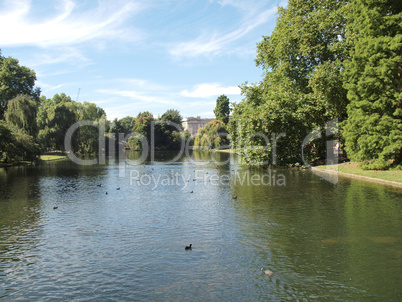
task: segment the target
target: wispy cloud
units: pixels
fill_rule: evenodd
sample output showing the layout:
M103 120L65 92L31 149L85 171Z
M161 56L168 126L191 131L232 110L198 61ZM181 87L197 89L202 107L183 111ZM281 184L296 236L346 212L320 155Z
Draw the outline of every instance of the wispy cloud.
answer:
M99 5L95 8L83 12L79 12L74 8L79 5L72 0L57 1L54 9L58 13L50 18L45 16L38 21L31 14L33 8L30 0L8 0L3 3L3 7L0 13L0 28L10 30L2 30L0 37L0 45L7 46L33 45L42 47L68 45L72 45L100 38L109 39L112 37L122 37L121 33L125 30L120 26L124 21L131 16L141 10L141 6L137 3L133 1L99 1ZM139 33L130 35L123 35L132 39L140 38ZM57 5L61 6L56 8Z
M155 104L168 105L176 106L179 103L175 101L171 88L150 82L146 80L140 79L116 79L112 81L114 86L120 88L109 88L97 89L96 92L103 95L107 95L120 98L125 98L129 102L140 102L155 105Z
M220 32L216 29L214 33L208 32L204 32L195 39L191 41L183 42L178 43L170 48L169 53L175 57L195 57L205 55L217 55L232 48L234 43L242 38L256 28L261 25L272 19L277 10L276 6L261 11L249 10L245 13L247 16L238 27L237 29L229 32Z
M32 56L32 63L30 63L30 66L34 67L42 65L52 65L61 63L65 62L69 62L73 65L78 65L81 67L91 64L91 60L82 54L80 50L76 47L70 47L68 46L63 48L54 48L50 51L43 51Z
M195 98L207 98L213 96L218 96L223 94L228 95L240 95L240 88L235 86L223 87L218 83L206 83L202 84L196 85L192 91L186 90L181 91L181 96Z

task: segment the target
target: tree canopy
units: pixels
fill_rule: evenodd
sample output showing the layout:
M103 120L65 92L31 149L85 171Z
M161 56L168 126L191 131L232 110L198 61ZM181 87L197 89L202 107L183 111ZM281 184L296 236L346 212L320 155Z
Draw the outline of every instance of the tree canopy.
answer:
M216 101L216 106L214 112L215 115L217 120L223 121L226 125L228 123L229 119L230 110L229 103L229 99L226 95L222 95L218 97Z
M199 129L196 136L194 140L194 148L208 149L207 150L211 149L215 149L228 148L229 146L229 141L228 134L225 123L220 120L213 120L203 127Z
M349 34L353 39L353 46L350 51L350 59L345 66L346 80L345 84L350 102L347 108L348 118L343 125L343 134L345 138L346 149L350 158L357 161L365 161L364 167L379 169L387 168L392 164L396 165L401 163L402 159L402 86L401 82L402 64L402 6L400 1L385 0L381 1L367 0L355 0L350 3L350 23L348 27Z
M342 74L346 50L345 35L346 20L344 14L347 1L329 0L298 1L290 0L287 8L279 7L276 27L270 36L264 36L262 41L258 44L256 64L264 70L263 80L259 83L252 85L245 83L241 87L244 98L242 102L234 106L229 130L234 148L241 154L245 163L272 163L274 147L278 164L301 162L301 148L304 137L311 131L319 127L324 130L324 124L335 118L343 119L347 116L345 108L347 103L346 91L343 87ZM319 155L326 150L324 138L311 145Z
M24 66L19 65L19 61L16 59L10 57L6 58L2 56L0 50L0 119L4 119L4 114L7 108L8 102L10 101L19 95L24 94L33 97L37 101L40 95L40 88L35 87L36 75L34 71Z

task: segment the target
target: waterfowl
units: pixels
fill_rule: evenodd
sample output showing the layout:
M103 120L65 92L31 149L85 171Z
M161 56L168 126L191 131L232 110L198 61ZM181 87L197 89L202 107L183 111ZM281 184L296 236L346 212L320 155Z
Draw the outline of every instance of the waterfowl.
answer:
M106 192L106 195L108 195L108 192Z
M120 187L119 187L115 190L120 190Z
M190 245L185 247L185 250L191 250L192 248L192 244L190 244Z
M59 206L54 206L53 208L54 210L59 208L57 207Z
M274 273L272 271L268 270L264 270L264 267L262 267L261 270L265 275L272 276Z
M101 187L103 185L101 184L97 184L98 187Z
M237 196L233 196L233 199L237 199Z
M192 190L190 193L194 193Z
M270 222L266 221L267 225L270 225L271 227L272 223L273 222Z

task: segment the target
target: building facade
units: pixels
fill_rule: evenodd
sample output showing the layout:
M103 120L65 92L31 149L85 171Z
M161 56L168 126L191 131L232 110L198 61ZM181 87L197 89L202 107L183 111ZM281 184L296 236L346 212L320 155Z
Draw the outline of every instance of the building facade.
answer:
M182 120L182 124L184 131L188 131L191 135L193 138L197 133L198 129L202 128L207 124L213 120L215 119L213 118L200 118L200 116L196 116L198 117L191 117L185 118Z

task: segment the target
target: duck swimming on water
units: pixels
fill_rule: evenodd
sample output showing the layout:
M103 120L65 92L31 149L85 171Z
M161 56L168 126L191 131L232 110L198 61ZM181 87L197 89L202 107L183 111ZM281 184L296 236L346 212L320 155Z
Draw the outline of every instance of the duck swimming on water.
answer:
M191 250L192 248L192 244L190 244L190 245L185 247L185 250Z
M272 276L274 273L272 271L268 270L264 270L264 267L262 267L261 270L265 275Z

